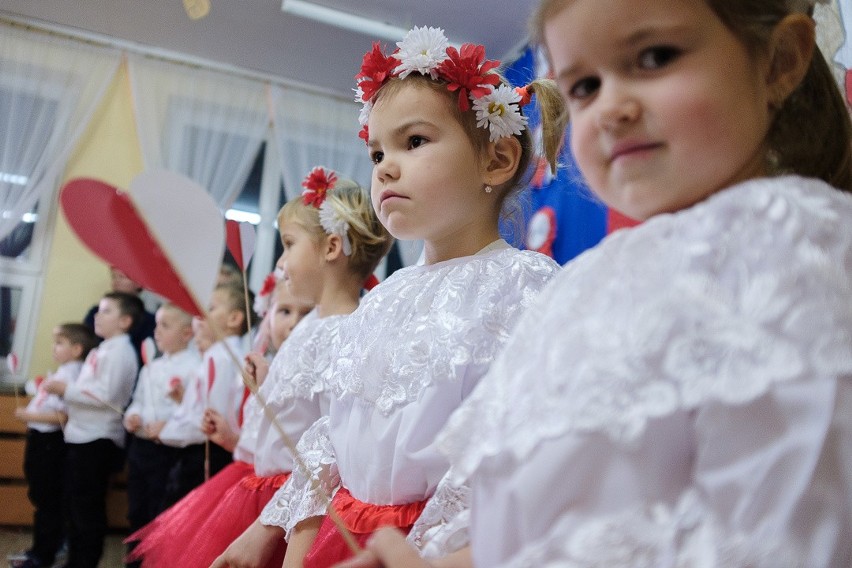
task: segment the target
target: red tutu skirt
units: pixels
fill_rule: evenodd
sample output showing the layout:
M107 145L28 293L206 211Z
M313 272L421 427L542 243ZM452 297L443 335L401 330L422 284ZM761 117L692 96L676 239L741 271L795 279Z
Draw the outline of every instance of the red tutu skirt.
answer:
M363 548L371 535L380 527L389 526L395 527L406 533L410 531L426 504L426 500L400 505L374 505L362 502L354 498L346 488L341 488L332 499L332 505L361 548ZM317 536L303 563L304 568L326 568L354 556L332 520L327 516L323 520Z
M242 462L234 462L140 530L128 537L127 541L139 541L129 559L141 559L143 568L165 568L175 566L183 568L206 568L239 536L258 518L263 508L290 474L261 478L254 475L252 465ZM277 568L282 564L286 546L283 540L269 566Z

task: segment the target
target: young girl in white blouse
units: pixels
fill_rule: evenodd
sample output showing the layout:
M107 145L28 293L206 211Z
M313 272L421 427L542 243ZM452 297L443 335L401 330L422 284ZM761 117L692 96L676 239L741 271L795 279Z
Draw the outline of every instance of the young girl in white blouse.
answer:
M375 215L366 191L351 180L341 179L333 171L318 167L311 172L303 183L305 190L302 196L287 203L279 213L278 224L284 251L279 263L282 268L284 289L280 304L272 307L279 316L273 319L271 337L280 337L279 319L294 325L292 314L303 310L306 303L314 306L282 344L270 366L261 354L248 354L248 366L260 385L260 398L249 397L244 411L245 419L234 454L242 474L227 486L222 483L187 497L181 510L176 510L164 527L158 529L160 542L156 550L145 557L152 567L167 565L208 568L214 561L237 565L234 558L245 554L247 565L280 568L286 545L281 537L267 540L264 546L240 546L249 536L228 547L249 527L265 535L262 525L253 525L270 498L286 480L296 465L277 426L294 442L328 409L328 402L323 390L314 386L314 367L319 357L333 357L326 338L340 321L357 307L362 287L391 246L392 239ZM209 414L215 436L227 428L220 417ZM186 538L176 540L169 526L186 533ZM275 424L260 406L260 400L265 401Z
M383 523L409 529L449 465L436 448L433 439L451 413L478 383L521 313L559 268L551 259L537 253L514 249L498 236L498 219L519 186L530 160L532 145L521 108L533 90L543 111L551 162L562 138L562 107L553 82L541 81L518 93L492 71L499 63L485 59L484 47L467 44L458 49L449 46L441 30L415 27L388 58L377 45L365 56L358 87L364 102L364 135L374 164L371 192L373 205L383 223L396 238L424 240L424 264L397 271L362 300L361 306L330 335L336 357L317 368L332 396L328 418L316 423L299 442L309 470L318 471L327 491L339 486L332 504L360 544ZM351 554L336 527L324 515L327 501L299 470L265 509L261 522L284 529L289 539L285 565L326 566Z
M616 233L568 265L525 316L487 378L450 421L439 442L452 462L451 489L469 485L470 510L420 533L429 552L445 555L433 565L499 567L669 566L832 567L852 565L852 196L852 156L849 115L823 56L814 48L813 0L545 0L536 19L572 120L571 145L584 176L601 200L645 224ZM385 532L370 545L386 567L427 565L393 533ZM376 566L368 557L348 566ZM469 548L447 555L463 544L469 534Z

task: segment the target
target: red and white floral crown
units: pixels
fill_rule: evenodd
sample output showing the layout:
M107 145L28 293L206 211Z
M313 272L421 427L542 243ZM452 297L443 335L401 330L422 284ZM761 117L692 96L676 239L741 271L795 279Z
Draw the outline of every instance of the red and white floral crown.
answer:
M308 206L312 206L319 210L320 224L329 235L336 235L341 237L344 255L348 256L352 254L351 244L348 237L349 226L346 220L341 217L330 203L326 201L327 193L333 190L338 180L337 174L332 170L317 166L312 169L303 181L301 185L305 188L302 193L303 203Z
M520 107L530 101L524 89L515 89L501 83L500 77L491 71L500 65L500 61L486 60L484 45L464 44L458 49L450 45L441 28L423 27L412 28L390 56L384 55L378 42L374 43L372 49L364 55L361 70L355 77L357 84L356 101L364 104L358 120L362 126L360 137L368 141L367 123L375 95L386 82L395 77L405 78L413 71L447 83L448 91L458 91L458 108L463 112L473 109L476 113L478 127L489 129L489 137L492 142L504 137L520 134L526 126L528 118L521 114Z

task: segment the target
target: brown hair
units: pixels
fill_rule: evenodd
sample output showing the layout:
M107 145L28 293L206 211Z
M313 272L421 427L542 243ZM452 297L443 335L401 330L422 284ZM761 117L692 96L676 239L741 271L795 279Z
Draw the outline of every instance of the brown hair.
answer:
M165 302L157 309L161 310L168 311L175 315L180 325L190 327L192 320L192 316L172 302Z
M332 207L339 218L345 221L349 227L347 235L353 252L348 258L348 264L352 273L365 279L373 272L380 261L388 252L393 242L393 238L379 221L373 208L369 194L359 185L350 179L339 178L332 189L326 193L325 200ZM319 210L312 205L306 205L301 196L288 201L279 211L278 218L279 227L289 221L295 221L314 237L315 241L319 242L329 235L320 223Z
M79 360L84 360L90 351L98 345L98 338L92 330L83 323L64 323L57 326L56 335L64 338L73 345L78 345L82 348Z
M471 143L477 150L479 155L483 155L490 142L488 129L477 126L476 114L473 110L461 111L458 106L458 95L448 90L446 83L418 73L412 73L404 78L394 77L382 86L374 97L373 104L377 105L382 99L396 95L405 86L412 85L430 89L444 97L449 110L462 127ZM551 170L554 174L558 166L558 156L562 146L567 119L564 103L553 80L545 79L538 79L526 86L529 92L536 95L535 99L541 116L543 155L550 165ZM521 146L522 151L517 170L514 176L501 188L502 208L501 217L514 219L518 211L516 197L523 187L535 155L535 145L528 126L519 135L515 135ZM504 78L500 76L501 84L508 84Z
M766 138L766 144L778 172L792 172L800 175L818 178L844 191L852 191L852 128L848 108L821 50L815 48L809 68L801 83L777 110ZM706 0L709 7L754 56L766 48L775 26L784 18L794 12L791 8L789 0ZM546 21L565 7L570 0L542 0L530 20L532 38L543 45L543 29Z
M115 292L115 291L104 294L103 298L115 301L120 315L131 317L131 324L127 331L134 329L141 319L142 315L145 310L144 304L140 298L134 294L123 292Z
M254 293L250 290L245 290L242 286L238 286L231 284L219 284L214 290L224 294L228 302L228 307L233 311L239 311L244 314L243 322L240 330L240 334L245 334L251 326L255 324L257 317L253 309L254 299ZM248 296L248 306L246 306L246 293Z

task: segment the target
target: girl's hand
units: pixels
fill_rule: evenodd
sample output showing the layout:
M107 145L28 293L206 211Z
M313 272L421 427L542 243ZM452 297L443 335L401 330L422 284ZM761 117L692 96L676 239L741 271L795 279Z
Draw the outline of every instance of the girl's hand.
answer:
M232 431L224 417L215 410L209 408L205 411L202 423L202 430L209 438L213 442L229 451L233 451L238 442L239 434Z
M64 396L65 391L67 386L63 381L55 380L48 380L44 385L45 391L50 394L55 394L59 396Z
M268 374L269 368L269 363L263 355L255 352L251 352L245 357L246 365L246 369L254 379L257 386L261 386Z
M284 531L278 527L266 526L257 520L248 528L211 564L210 568L264 568L268 563L284 537Z
M29 422L30 420L29 416L29 412L23 407L15 408L14 417L18 420L24 422Z
M403 533L396 529L384 528L377 531L367 544L367 550L350 560L337 564L335 568L431 568L431 565L421 558L418 553L405 539Z
M219 430L223 428L227 430L228 426L222 415L212 408L207 408L204 413L202 419L201 428L205 435L210 436L214 435Z
M124 427L128 432L133 433L140 429L142 425L142 421L140 415L136 414L131 414L133 415L125 416L124 423Z
M167 422L162 420L150 423L146 425L144 430L146 435L150 440L159 441L159 435L166 423Z

